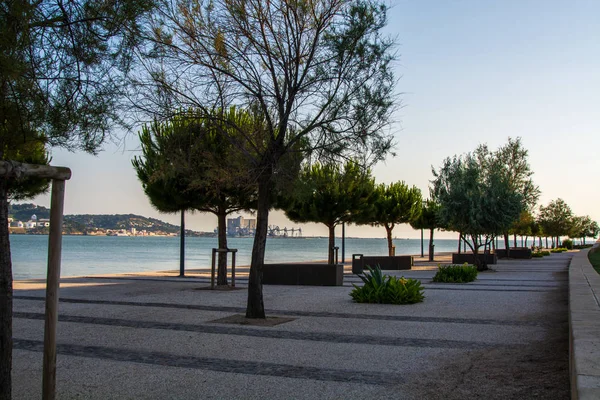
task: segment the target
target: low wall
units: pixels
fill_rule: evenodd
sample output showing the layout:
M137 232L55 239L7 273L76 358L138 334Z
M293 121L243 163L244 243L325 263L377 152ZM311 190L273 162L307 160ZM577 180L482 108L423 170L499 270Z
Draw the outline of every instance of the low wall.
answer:
M465 264L463 263L475 264L475 256L471 253L452 253L452 264ZM485 256L486 264L497 264L497 254L487 254L479 253L478 258L483 262Z
M530 248L519 247L517 248L510 248L510 259L532 259L532 252ZM507 258L506 249L496 249L495 252L498 258Z
M569 322L571 397L573 399L600 399L600 275L593 268L588 259L589 249L579 251L572 259L569 268Z
M381 270L410 270L413 265L413 256L371 256L353 255L352 268L352 272L355 274L363 273L364 268L368 266L372 268L379 266Z
M343 286L343 264L299 263L282 263L280 264L264 264L263 269L263 284L290 285L330 286Z

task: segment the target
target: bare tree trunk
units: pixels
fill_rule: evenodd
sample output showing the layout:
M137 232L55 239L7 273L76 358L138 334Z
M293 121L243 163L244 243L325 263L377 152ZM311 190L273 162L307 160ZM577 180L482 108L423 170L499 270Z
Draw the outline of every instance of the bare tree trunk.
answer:
M6 179L0 179L0 400L11 400L11 381L12 353L12 297L13 293L12 274L12 268L8 224L8 191Z
M270 204L271 174L265 174L259 179L258 188L257 217L256 230L254 239L248 285L248 297L246 315L247 318L265 318L264 304L263 299L262 276L268 228L268 220Z
M393 245L392 238L392 231L394 227L394 224L389 224L385 223L384 226L386 230L387 237L388 251L388 256L392 256L393 255L392 250Z
M515 234L513 234L513 242L515 249L517 246L517 235Z
M542 238L540 235L538 238L539 247L542 248L543 242L542 243Z
M226 218L227 215L223 209L219 208L217 215L218 219L218 247L221 249L227 249L227 245ZM218 256L218 264L217 281L217 285L228 285L227 274L227 260L228 254L226 253L220 252Z
M333 225L328 225L329 233L329 239L328 246L329 244L328 253L328 264L334 264L335 262L334 257L335 237L335 225L331 224Z
M458 248L458 254L461 254L462 237L462 233L459 233Z
M474 262L475 266L476 266L478 271L483 271L487 269L487 266L484 259L483 263L482 261L479 257L479 245L477 237L477 235L471 235L473 243L473 245L467 241L465 239L465 243L467 243L471 249L473 254Z
M509 258L510 258L510 249L509 240L509 236L508 232L505 232L504 235L504 242L506 253L506 257Z
M546 248L548 248L548 238L546 235L545 240L546 244Z
M587 244L586 243L586 237L581 238L583 239L583 245Z
M434 261L434 229L430 229L429 249L429 260L430 262Z
M528 237L529 236L525 236L525 242L524 247L527 247Z

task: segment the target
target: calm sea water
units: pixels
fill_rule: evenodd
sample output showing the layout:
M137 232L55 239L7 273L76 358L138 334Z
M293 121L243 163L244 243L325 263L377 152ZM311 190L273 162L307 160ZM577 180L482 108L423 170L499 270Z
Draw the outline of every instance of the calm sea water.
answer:
M119 237L97 236L63 236L61 276L69 276L165 270L174 270L179 268L179 237ZM41 235L14 235L10 237L14 279L46 278L47 252L48 237ZM298 238L290 239L274 238L267 240L266 262L285 262L322 260L327 258L328 238ZM210 266L211 249L217 246L217 238L186 238L186 268L206 268ZM353 252L368 255L387 255L387 245L384 239L353 239L346 239L346 259L350 259ZM236 265L249 265L253 238L229 238L228 247L238 249ZM420 254L421 239L393 240L396 247L396 254ZM457 240L435 240L436 252L456 251ZM427 254L428 241L424 240L424 247ZM341 259L341 240L337 239L336 245L340 246Z

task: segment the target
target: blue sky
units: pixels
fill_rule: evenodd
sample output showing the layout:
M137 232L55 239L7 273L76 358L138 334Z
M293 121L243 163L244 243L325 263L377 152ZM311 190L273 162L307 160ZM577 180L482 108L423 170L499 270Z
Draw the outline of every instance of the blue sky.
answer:
M399 58L395 71L400 78L397 89L404 105L395 116L397 121L392 128L397 140L396 156L376 166L373 172L380 183L403 180L427 193L432 166L437 167L445 157L472 151L480 142L496 148L505 143L509 136L520 137L528 150L535 181L543 192L539 203L545 204L558 197L563 198L578 215L589 215L600 222L598 203L600 191L596 173L600 171L600 160L597 156L600 140L600 1L453 1L399 0L391 3L387 33L397 38ZM133 213L156 217L176 223L179 217L161 215L152 209L144 195L129 162L139 146L133 134L126 138L124 146L107 145L98 157L53 150L53 164L69 166L73 171L73 178L67 185L66 213ZM200 230L212 230L216 225L216 217L198 214L188 218L189 228ZM353 236L384 237L384 228L349 227L346 233ZM308 224L303 226L304 234L327 235L327 230L323 226ZM418 237L419 233L403 225L394 231L397 237ZM282 226L296 226L279 213L272 213L271 223ZM34 202L49 205L49 197L40 195Z

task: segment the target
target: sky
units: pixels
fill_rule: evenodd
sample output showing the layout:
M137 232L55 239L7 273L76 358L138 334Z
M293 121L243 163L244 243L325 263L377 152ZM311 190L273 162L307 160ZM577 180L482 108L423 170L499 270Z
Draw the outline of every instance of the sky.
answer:
M402 108L396 113L392 130L396 140L395 157L389 157L373 169L377 181L388 183L400 180L419 188L427 196L432 166L437 169L446 157L469 152L485 142L494 150L506 143L509 137L520 137L528 152L534 180L541 190L540 205L560 197L565 200L576 215L588 215L600 222L600 187L597 183L600 161L597 153L600 145L600 1L507 0L503 1L472 0L396 0L391 2L385 33L397 38L399 59L395 66ZM160 213L153 209L143 192L131 165L131 158L140 153L136 134L128 134L119 144L108 143L98 156L52 149L52 165L71 167L73 176L66 186L65 214L104 214L131 213L158 218L175 224L179 224L179 216ZM280 212L271 212L270 224L289 228L301 226L304 235L327 236L325 225L292 223ZM216 216L196 213L187 217L186 227L194 230L211 231L217 226ZM385 237L385 229L376 227L348 226L345 235L359 237ZM421 234L406 225L395 228L394 235L400 238L418 238ZM33 203L49 206L49 195L34 198ZM457 234L439 233L437 237L455 238Z

